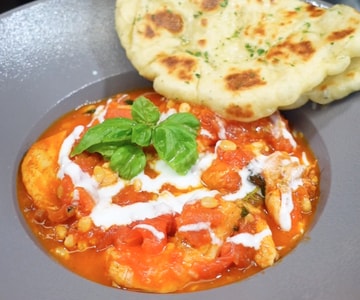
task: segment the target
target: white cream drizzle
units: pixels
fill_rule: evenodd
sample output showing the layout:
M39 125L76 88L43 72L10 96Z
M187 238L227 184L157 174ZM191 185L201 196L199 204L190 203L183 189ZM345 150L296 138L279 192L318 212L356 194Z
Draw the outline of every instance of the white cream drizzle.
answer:
M142 191L153 192L158 192L165 183L170 183L174 186L180 189L195 188L202 187L201 180L201 174L211 165L212 161L216 158L216 154L212 153L199 154L199 158L195 164L186 175L179 175L172 169L162 160L157 160L153 166L153 169L159 173L159 176L155 179L150 177L143 172L132 179L132 181L136 180L140 180L142 183Z
M88 127L92 126L96 120L100 123L101 123L105 120L105 116L107 112L109 105L112 102L111 98L107 100L106 105L99 105L96 109L93 115L93 117L91 121L87 126Z
M292 167L290 175L288 179L289 180L289 184L285 189L281 190L281 204L279 214L279 224L281 228L285 231L290 231L292 227L291 213L294 209L294 205L293 201L292 194L297 188L303 184L302 175L304 171L304 166L300 165L297 167Z
M70 176L73 183L75 187L82 187L87 190L92 197L96 199L98 192L98 183L87 173L82 171L79 165L73 162L69 157L72 147L75 142L79 137L84 130L84 126L77 126L70 135L66 137L62 145L60 150L58 159L58 163L60 167L57 174L58 178L62 179L66 175Z
M292 147L295 148L296 148L297 144L292 135L287 129L285 124L281 118L279 113L275 113L271 115L270 118L274 126L272 128L272 134L277 138L281 137L281 136L288 140Z
M104 198L110 198L117 194L124 186L124 181L119 181L113 185L100 188L98 182L87 173L82 170L79 165L78 165L69 158L70 153L73 145L80 135L85 128L82 126L76 126L73 131L64 141L61 147L59 154L58 162L60 167L57 175L61 180L66 174L70 177L74 186L84 188L91 196L96 203L98 203Z
M171 108L170 109L163 113L162 112L158 121L158 123L162 122L163 121L172 115L178 112L175 110L177 109Z
M227 139L225 126L223 120L219 119L221 118L216 117L216 120L219 126L218 136L220 140L224 140Z
M178 230L180 232L199 231L204 230L208 231L211 239L212 240L212 244L217 245L221 245L222 243L222 241L218 238L213 230L212 230L210 222L197 222L199 223L188 224L180 226Z
M286 192L281 191L281 203L279 213L279 224L282 230L287 231L288 231L292 228L291 213L294 210L294 206L292 198L292 192L291 190L287 190Z
M230 237L229 236L226 240L227 242L231 242L235 244L241 244L246 247L250 247L256 249L254 250L259 250L261 245L262 240L266 237L272 235L271 229L267 227L267 228L262 231L255 234L251 234L246 232L237 234L237 235Z
M210 138L213 138L214 137L212 133L207 130L203 128L201 128L200 131L200 135Z
M302 152L302 160L303 164L307 166L310 165L309 161L305 152Z
M153 226L148 224L139 224L133 227L135 229L137 228L144 229L151 232L158 240L161 240L165 238L165 234L162 232L158 230Z
M135 221L139 221L147 219L155 218L162 215L170 214L181 213L185 204L188 203L192 203L207 196L212 197L218 192L216 191L211 191L203 189L199 189L177 196L167 192L162 193L156 201L140 202L124 206L120 206L112 203L108 197L104 198L94 207L90 216L96 226L100 226L108 228L113 225L129 225Z

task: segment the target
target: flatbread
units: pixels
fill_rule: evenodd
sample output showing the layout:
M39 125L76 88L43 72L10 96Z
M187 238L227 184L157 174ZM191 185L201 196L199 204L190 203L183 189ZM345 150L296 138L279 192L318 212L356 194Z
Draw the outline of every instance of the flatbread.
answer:
M243 121L251 121L269 115L279 108L303 105L309 98L322 104L354 90L343 83L349 66L358 67L357 59L360 55L360 14L353 8L342 5L336 5L326 9L296 0L195 0L191 1L173 0L150 1L146 0L117 0L116 9L116 28L121 42L129 59L141 75L153 81L154 89L168 98L204 104L225 117ZM345 89L346 93L333 93L332 97L317 96L325 84L329 88L327 81L342 73L331 90ZM342 88L337 87L340 82Z
M347 69L343 73L336 75L332 76L328 76L320 85L315 88L310 92L304 94L304 96L313 101L322 104L326 104L336 100L342 99L347 96L353 92L360 90L360 56L352 59L351 63Z

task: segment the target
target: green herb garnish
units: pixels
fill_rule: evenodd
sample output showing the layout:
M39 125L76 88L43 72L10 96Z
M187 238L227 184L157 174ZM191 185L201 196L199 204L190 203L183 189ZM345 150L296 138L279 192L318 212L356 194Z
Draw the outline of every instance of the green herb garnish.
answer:
M254 175L250 175L248 178L249 181L260 188L261 194L263 196L265 196L266 186L266 182L264 178L259 174L252 174Z
M245 48L248 52L250 56L250 57L254 57L256 53L259 56L261 56L267 53L267 50L262 48L257 48L257 46L249 44L250 43L246 43L245 46Z
M201 11L199 11L192 16L195 18L197 18L203 15L203 12Z
M174 170L181 175L185 175L196 161L198 157L196 138L200 123L198 119L191 113L175 113L160 123L160 110L148 99L142 96L134 101L131 108L132 119L122 118L115 118L107 119L103 122L90 128L84 135L71 153L72 157L86 151L92 153L96 152L102 155L106 159L110 161L110 167L119 174L119 176L125 179L130 179L134 177L144 170L146 163L146 155L142 148L152 145L158 153L159 157L167 163Z
M195 51L195 52L190 50L186 50L187 53L193 56L198 57L203 57L205 62L208 63L209 63L209 53L206 51L203 52L199 51Z
M221 2L220 5L223 9L224 8L228 5L228 0L225 0Z
M247 208L243 206L241 209L241 217L244 218L250 213L248 209Z

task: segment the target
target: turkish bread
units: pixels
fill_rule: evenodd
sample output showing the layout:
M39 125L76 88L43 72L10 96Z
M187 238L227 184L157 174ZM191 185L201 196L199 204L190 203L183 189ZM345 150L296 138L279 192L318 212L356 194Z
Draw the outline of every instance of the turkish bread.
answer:
M357 58L353 58L348 68L343 72L337 75L332 76L328 76L320 85L316 87L311 91L304 94L305 97L315 102L322 104L326 104L335 100L341 99L353 92L360 90L360 57L355 57Z
M324 104L343 97L356 90L360 90L359 60L360 56L360 13L350 7L343 5L335 5L329 8L318 7L311 4L295 0L195 0L189 1L175 0L117 0L116 9L116 28L122 45L130 61L142 76L153 81L154 90L168 98L206 105L224 117L242 121L252 121L269 115L280 108L293 108L304 104L308 99Z

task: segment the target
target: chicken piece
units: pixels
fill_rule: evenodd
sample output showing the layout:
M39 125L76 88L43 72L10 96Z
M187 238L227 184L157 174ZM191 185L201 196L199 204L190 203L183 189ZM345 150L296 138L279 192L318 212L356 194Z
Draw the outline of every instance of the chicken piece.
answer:
M272 235L268 235L263 238L261 242L260 247L256 252L254 259L257 264L258 265L262 268L265 268L273 265L276 260L278 259L279 255L276 249L274 241L272 237ZM266 230L270 230L268 224L263 220L257 222L257 228L258 232L262 232Z
M241 211L239 207L235 203L213 198L212 199L217 202L216 207L208 207L209 202L209 198L204 198L197 202L186 205L180 215L176 219L178 230L176 237L180 240L182 240L202 253L206 257L213 260L217 255L221 246L224 241L232 232L238 221Z
M197 261L203 258L198 251L191 249L187 249L182 245L176 245L169 243L163 251L157 255L152 255L141 251L135 248L125 248L120 250L112 247L107 250L108 274L112 281L114 286L125 288L138 289L149 292L167 293L176 291L184 287L185 284L194 279L195 274L191 274L191 262ZM193 255L188 255L190 251ZM187 262L184 261L187 256Z
M168 243L162 252L156 255L144 252L136 248L125 248L117 249L114 247L107 248L106 257L108 268L108 274L112 281L114 286L125 288L137 289L148 292L166 293L173 292L180 290L190 283L201 280L214 279L231 265L231 259L219 257L215 259L210 259L206 257L197 249L190 247L179 240Z
M21 165L22 180L27 191L33 200L36 207L43 209L55 209L59 208L58 198L56 194L58 185L59 185L60 181L57 177L57 170L59 169L58 162L58 157L61 146L66 136L66 131L61 131L61 132L40 140L33 144L26 154Z
M279 258L279 254L276 248L269 225L262 214L261 210L248 203L242 202L243 209L244 207L248 213L244 218L244 224L242 226L246 227L250 227L254 226L257 231L253 233L258 239L262 239L261 240L259 247L255 249L254 261L262 268L265 268L273 265L275 261Z
M294 203L292 194L298 187L303 185L303 181L302 179L306 166L300 164L299 160L285 152L276 152L271 155L267 159L264 167L263 174L266 184L265 204L269 213L282 230L289 231L292 225L291 216L291 212L293 211L295 203Z
M107 256L108 274L116 286L139 289L151 292L171 292L181 289L190 282L215 278L230 266L232 262L231 257L218 257L221 247L226 238L230 235L240 216L242 210L234 203L214 198L204 198L197 202L187 205L180 216L176 219L178 231L175 235L170 237L166 245L160 252L155 254L145 250L143 246L134 246L128 247L124 242L108 249Z

